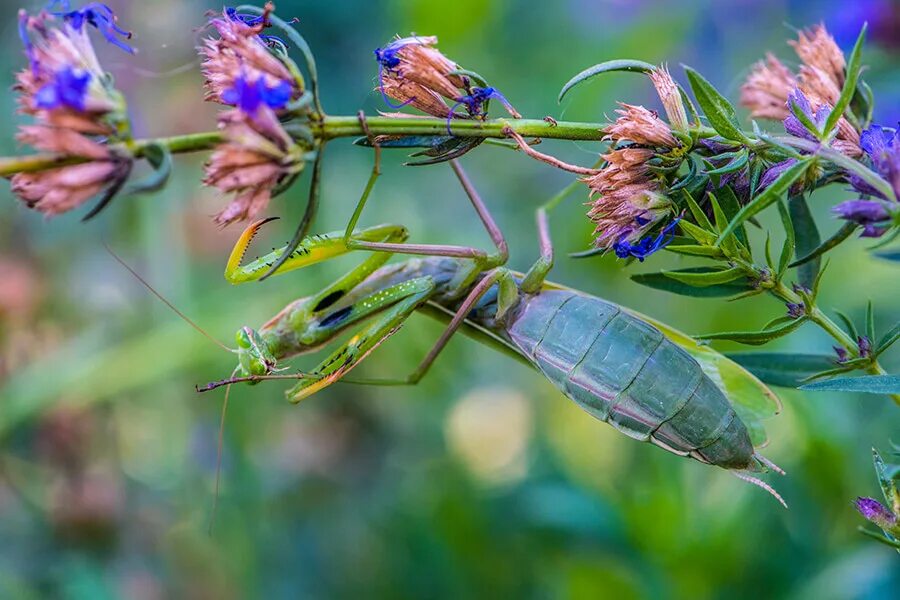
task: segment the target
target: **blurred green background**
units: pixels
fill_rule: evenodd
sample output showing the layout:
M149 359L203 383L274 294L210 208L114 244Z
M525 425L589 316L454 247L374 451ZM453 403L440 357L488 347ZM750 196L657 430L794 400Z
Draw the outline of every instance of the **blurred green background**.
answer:
M234 389L227 420L219 510L212 537L207 532L213 498L220 394L197 395L192 386L229 375L234 360L165 309L102 249L105 240L182 310L226 343L242 324L258 326L290 300L320 288L359 260L356 256L239 288L229 286L220 274L238 229L218 230L210 218L226 201L199 185L203 156L177 157L173 180L161 194L120 199L98 219L82 225L75 214L47 221L0 190L0 544L0 596L88 598L237 597L684 597L895 598L900 587L898 554L861 537L852 498L878 495L869 449L897 439L900 410L884 397L780 392L785 410L771 421L768 454L789 476L770 479L791 506L786 511L763 492L723 472L632 441L582 412L535 373L465 338L456 339L419 387L394 389L336 385L297 407L286 403L281 382ZM485 75L526 116L602 121L619 100L660 108L645 77L609 74L557 105L556 92L571 75L596 62L621 57L666 63L681 80L680 63L691 64L734 99L751 64L768 49L795 63L785 41L798 28L824 19L847 44L867 17L876 25L865 58L882 123L900 119L897 5L891 2L840 2L577 0L535 3L516 0L282 2L277 12L299 22L319 61L324 107L334 115L381 109L372 50L397 34L437 34L445 55ZM110 2L141 51L134 59L97 40L98 51L129 100L138 137L213 129L217 107L203 103L196 53L206 10L221 7L204 1ZM553 279L640 310L692 334L758 326L785 309L764 297L736 303L671 296L630 283L629 275L685 262L664 253L626 268L612 258L575 261L563 257L591 242L582 193L553 214L552 227L561 256ZM448 167L403 168L403 153L385 153L385 169L362 223L403 222L419 241L489 245ZM537 253L532 210L570 180L567 175L503 149L484 145L462 160L508 236L514 268L527 268ZM870 297L882 328L899 319L897 267L869 258L859 240L834 251L821 302L860 318ZM330 145L318 231L342 229L367 178L372 154L343 140ZM411 370L440 333L439 325L419 315L356 371L365 376L398 376ZM1 0L0 72L5 89L24 62L15 29L16 0ZM257 244L265 251L287 239L305 200L305 179L268 210L286 218L264 231ZM831 352L827 337L806 327L776 346L784 351ZM597 157L595 145L545 142L542 149L587 166ZM847 193L835 188L816 194L812 203L824 235L836 230L827 208ZM16 154L13 117L0 123L0 155ZM14 115L13 93L0 94L0 114ZM882 4L893 10L893 22L874 11ZM886 367L900 373L895 355ZM296 362L308 368L317 356Z

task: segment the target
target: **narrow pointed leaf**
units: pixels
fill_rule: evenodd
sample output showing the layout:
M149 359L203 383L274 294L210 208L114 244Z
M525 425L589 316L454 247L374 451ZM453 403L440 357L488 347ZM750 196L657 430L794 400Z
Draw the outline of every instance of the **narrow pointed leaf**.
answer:
M839 310L835 309L834 311L843 322L845 326L847 331L851 336L855 340L858 336L858 332L855 325L851 319L843 312Z
M737 332L722 332L696 336L698 339L709 340L725 340L732 341L749 345L762 345L773 340L787 335L795 330L804 323L807 319L800 318L779 327L759 331Z
M791 258L794 254L795 248L795 232L789 212L782 201L777 203L785 234L785 239L780 257L779 264L777 272L779 280L788 267Z
M873 254L877 257L889 261L900 262L900 250L895 250L891 251L887 251L877 252Z
M729 140L739 141L745 144L753 143L741 130L736 117L736 113L732 104L701 75L690 67L685 67L685 71L688 77L693 93L710 124L720 135Z
M789 197L788 204L791 220L794 225L796 245L795 255L805 256L814 252L815 248L821 245L821 238L817 227L808 205L807 199L801 195ZM821 259L813 258L799 267L797 273L797 278L800 284L812 289L821 269Z
M816 382L804 385L799 389L810 391L855 392L881 394L900 394L900 376L892 375L870 375L872 376L844 377Z
M716 191L719 202L729 222L735 217L740 210L741 206L740 202L731 187L726 185ZM748 245L746 230L743 224L735 229L734 233L742 245L746 246Z
M698 297L730 297L744 292L747 288L747 284L735 282L699 287L678 281L662 273L646 273L634 275L630 278L635 282L651 288L685 296ZM716 270L708 267L694 267L680 271L684 273L690 272L701 273L710 273Z
M864 24L857 39L847 64L845 81L843 89L832 111L829 115L824 126L823 133L827 137L834 128L855 94L857 82L860 74L862 49L866 36L867 24Z
M678 223L678 225L684 233L692 238L701 244L710 246L712 247L716 239L715 234L683 219Z
M722 250L714 246L696 245L691 244L687 245L674 245L670 244L664 248L668 251L679 254L715 258L719 258L723 256Z
M900 337L900 322L898 322L880 339L876 347L876 353L880 353L887 349L897 341Z
M782 197L789 189L806 171L810 163L810 158L799 161L784 171L773 183L741 209L725 230L719 237L719 243L729 234L733 232L737 227Z
M731 161L724 165L715 169L705 171L706 175L718 175L730 173L741 169L748 163L749 155L746 149L737 153Z
M626 59L618 59L597 64L584 70L573 77L564 85L559 94L558 101L561 102L564 96L575 86L597 75L604 73L625 71L628 72L647 73L654 69L654 65L643 61Z
M841 243L856 231L859 225L848 221L834 234L824 242L823 242L812 251L788 265L791 268L797 267L821 256Z
M748 370L765 383L783 387L795 388L801 385L803 381L821 371L832 368L835 363L834 357L826 355L771 352L738 352L726 354L727 356Z
M745 277L743 269L738 267L734 267L729 269L719 270L714 270L706 272L698 272L691 270L669 271L662 271L664 275L682 283L699 287L704 287L721 284L729 283Z

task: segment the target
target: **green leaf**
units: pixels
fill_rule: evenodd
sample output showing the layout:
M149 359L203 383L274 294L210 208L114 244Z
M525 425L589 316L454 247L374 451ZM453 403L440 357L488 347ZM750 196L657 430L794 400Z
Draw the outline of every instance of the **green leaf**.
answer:
M631 279L637 283L652 288L680 295L702 298L734 296L743 292L747 289L747 285L742 283L730 283L698 287L678 281L662 273L645 273L633 275ZM711 273L717 269L706 267L693 267L681 271L681 273L693 272L698 273Z
M867 304L866 319L866 334L870 342L874 342L875 338L874 308L873 304L870 299Z
M690 244L688 245L676 245L670 244L665 247L667 251L679 254L715 258L719 258L723 257L722 251L718 248L713 246L697 245Z
M900 394L900 376L892 375L870 375L872 376L844 377L816 382L804 385L799 389L810 391L853 392L880 394Z
M171 174L173 163L171 151L167 147L160 144L152 143L144 149L144 155L148 162L153 168L153 172L143 179L133 184L126 189L125 194L134 194L155 192L161 190L167 183Z
M741 130L736 117L734 106L704 78L697 72L689 67L685 67L685 71L688 77L693 93L710 124L720 135L729 140L735 140L747 145L753 143Z
M678 224L682 231L689 236L701 244L712 247L716 239L715 234L683 219Z
M705 171L706 175L718 175L730 173L738 170L744 167L749 162L749 155L748 150L744 149L735 154L731 161L724 165L715 169Z
M803 381L820 372L834 367L835 361L834 357L826 355L770 352L737 352L727 354L727 356L747 369L765 383L772 385L791 388L795 388L801 385Z
M436 164L449 161L460 157L472 150L483 142L485 138L454 138L452 145L449 141L447 144L439 153L437 148L421 153L433 157L427 159L403 163L406 166L424 166Z
M816 247L810 252L788 265L791 268L797 267L821 256L841 243L849 237L859 226L855 223L849 221L844 223L840 229L828 239ZM809 241L804 241L805 245ZM806 213L809 214L808 208ZM900 255L897 259L900 260Z
M796 243L795 255L807 256L814 253L815 249L821 245L821 238L817 227L808 205L807 199L801 195L790 197L788 203L791 219L794 224ZM821 259L814 257L798 267L797 274L798 283L812 289L821 269Z
M880 339L876 347L875 354L877 355L888 349L891 346L900 338L900 322L898 322Z
M603 73L624 71L628 72L647 73L656 68L655 65L643 61L626 59L618 59L597 64L584 70L573 77L564 85L559 94L557 102L561 102L563 98L572 88L590 78Z
M722 332L696 336L698 339L709 340L725 340L732 341L749 345L762 345L770 341L787 335L795 330L807 320L804 318L800 318L782 326L760 331L736 332Z
M823 131L824 136L827 137L837 124L838 120L842 116L850 102L855 92L858 79L860 74L862 49L866 36L867 24L864 24L862 28L852 51L847 65L845 83L840 95L832 111L829 115L824 126Z
M900 506L900 491L898 491L898 483L900 483L900 464L885 462L875 448L873 448L873 461L877 476L885 499L889 507L896 512Z
M804 174L811 163L811 159L800 160L784 171L773 183L741 209L731 221L725 231L720 234L717 244L723 240L740 225L776 201Z
M707 286L729 283L745 277L744 270L738 266L726 269L720 269L710 270L706 272L699 272L693 269L688 269L673 271L663 271L662 274L682 283L698 287L709 287Z
M795 232L789 212L782 201L778 201L777 204L783 227L786 235L782 250L780 257L777 273L777 278L780 279L785 272L795 249Z
M683 193L686 202L697 225L705 230L712 231L713 227L707 216L694 199L690 192L686 190Z
M730 222L740 210L741 205L736 195L730 186L725 186L717 190L717 196L723 210ZM746 247L748 243L745 226L741 225L734 232L740 243Z
M843 322L845 326L847 331L851 336L855 340L858 336L858 332L852 320L843 312L839 310L835 309L834 311Z
M446 142L451 139L455 139L454 136L421 136L411 135L409 136L403 136L393 139L379 140L378 145L382 148L401 148L405 149L420 148L432 148ZM368 137L362 137L353 141L355 145L367 147L373 147Z

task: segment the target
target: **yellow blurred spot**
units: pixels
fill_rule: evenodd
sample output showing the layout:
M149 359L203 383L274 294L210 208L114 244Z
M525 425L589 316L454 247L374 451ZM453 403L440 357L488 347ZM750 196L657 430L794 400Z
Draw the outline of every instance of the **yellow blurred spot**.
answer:
M474 390L457 402L447 418L445 425L445 436L451 450L477 478L490 483L506 483L524 477L527 471L527 449L533 428L532 409L525 397L517 390L501 387L483 387Z

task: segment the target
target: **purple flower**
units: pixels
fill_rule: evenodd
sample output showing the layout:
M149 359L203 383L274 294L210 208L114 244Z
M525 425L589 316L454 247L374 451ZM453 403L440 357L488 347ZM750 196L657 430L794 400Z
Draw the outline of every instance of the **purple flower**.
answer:
M136 50L119 39L120 36L126 39L131 39L132 34L117 25L117 19L110 6L97 2L91 2L79 10L72 10L70 0L53 0L48 4L47 9L53 16L60 17L76 31L81 31L84 25L88 24L94 27L111 43L131 54L135 54ZM54 12L53 8L58 5L60 9Z
M222 95L222 101L235 106L248 115L255 115L259 108L264 105L274 110L285 108L291 97L292 91L291 85L287 82L283 81L272 87L268 87L261 76L251 83L243 74L235 80L234 86L224 91Z
M761 178L758 191L762 191L774 183L777 178L785 171L795 164L798 160L791 158L773 165L765 172Z
M786 304L788 311L788 316L793 319L798 319L804 316L805 312L805 306L801 303L788 303Z
M627 258L632 257L636 258L641 262L650 255L663 248L670 243L674 235L673 231L680 219L676 218L667 225L655 236L647 236L639 240L635 243L629 243L626 239L622 239L613 245L613 250L618 258ZM648 221L642 223L639 219L638 225L644 226Z
M837 357L837 363L841 364L846 363L849 359L849 353L845 348L837 346L833 347Z
M859 356L863 358L870 356L871 352L871 342L867 336L857 336L857 343Z
M53 80L40 88L34 96L34 103L37 108L48 110L65 107L80 111L85 111L85 99L91 79L91 74L85 71L79 71L71 67L67 67L55 74Z
M875 171L890 183L896 194L900 197L900 131L890 128L877 125L873 125L860 134L860 146L870 160ZM869 195L883 197L883 195L855 176L851 175L849 179L852 186L859 192Z
M855 506L862 516L882 529L887 530L894 528L897 524L897 516L895 515L883 505L875 499L867 497L859 497L855 502Z
M499 101L514 118L521 118L521 115L516 111L505 97L499 91L492 87L472 87L471 94L462 96L456 98L456 102L450 110L450 113L447 118L447 132L452 135L450 123L456 110L460 105L464 105L470 115L477 116L485 115L484 104L491 99L495 99Z
M803 92L798 88L793 91L788 98L788 109L794 108L800 111L821 130L826 121L828 116L831 111L831 107L826 104L824 104L814 111L809 100ZM813 141L817 141L817 139L797 117L791 109L789 115L782 121L786 132L794 136Z
M879 237L885 233L888 227L886 222L890 220L892 216L885 206L884 202L880 201L858 199L843 202L833 207L832 211L840 218L856 223L864 228L862 237Z

